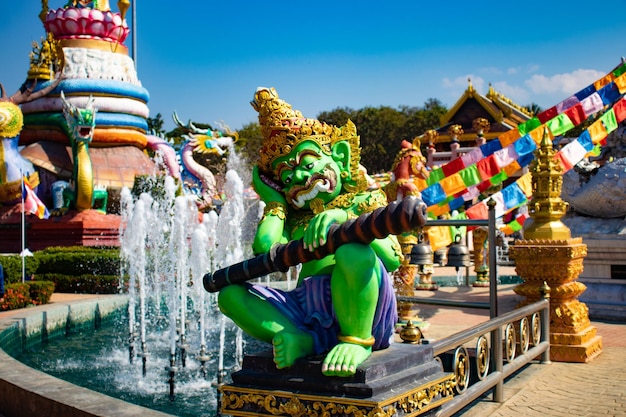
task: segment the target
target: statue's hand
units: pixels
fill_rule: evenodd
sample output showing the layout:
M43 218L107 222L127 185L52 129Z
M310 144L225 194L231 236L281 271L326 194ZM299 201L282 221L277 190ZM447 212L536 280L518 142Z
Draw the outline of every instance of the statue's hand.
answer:
M264 177L259 171L258 166L255 165L253 168L252 177L253 186L255 190L260 197L263 202L267 203L272 202L281 203L287 205L286 199L282 193L278 190L268 184L271 180L267 178L264 179Z
M320 213L313 217L308 224L303 236L303 241L306 247L311 251L313 251L319 247L324 246L326 243L330 226L334 223L344 223L348 218L348 214L344 210L338 209L332 209Z

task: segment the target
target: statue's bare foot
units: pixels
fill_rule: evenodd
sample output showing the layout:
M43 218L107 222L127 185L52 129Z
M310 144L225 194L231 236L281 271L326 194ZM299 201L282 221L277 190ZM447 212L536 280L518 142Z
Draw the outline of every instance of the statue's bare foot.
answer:
M371 347L366 347L356 344L342 342L338 344L327 354L322 367L322 373L327 376L336 376L345 377L354 375L358 366L366 360L370 356L372 351Z
M291 333L283 332L275 335L272 341L274 358L274 361L278 369L286 368L294 364L297 359L311 355L314 353L312 336L306 333Z

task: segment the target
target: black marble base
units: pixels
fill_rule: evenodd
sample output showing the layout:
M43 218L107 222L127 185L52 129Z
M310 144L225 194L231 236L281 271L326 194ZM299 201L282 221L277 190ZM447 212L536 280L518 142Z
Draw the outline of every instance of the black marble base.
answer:
M354 376L345 378L324 376L321 372L323 357L302 359L288 369L277 370L270 350L245 356L241 370L232 374L233 384L248 387L261 387L265 389L271 389L330 396L345 396L358 399L384 397L394 391L398 393L429 381L442 378L446 375L440 363L433 356L431 346L399 343L394 343L387 349L374 352L358 369Z

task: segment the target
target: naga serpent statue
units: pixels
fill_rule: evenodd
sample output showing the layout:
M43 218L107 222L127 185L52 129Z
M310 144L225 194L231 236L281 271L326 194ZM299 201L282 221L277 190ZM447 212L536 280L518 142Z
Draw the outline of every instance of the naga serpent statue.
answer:
M184 169L196 179L200 182L201 186L198 200L200 206L211 206L214 200L220 200L216 179L213 173L210 169L196 161L193 156L195 152L209 154L224 155L232 144L237 140L238 136L236 132L232 132L227 127L224 132L219 130L203 129L196 126L190 121L184 125L174 111L173 118L174 122L187 133L182 136L187 140L181 151L181 159Z
M106 209L106 192L102 190L95 190L91 159L89 153L89 145L92 139L95 126L96 111L93 97L91 97L84 108L78 108L66 100L63 91L61 97L63 104L63 113L67 127L67 132L71 145L73 160L73 167L72 184L67 188L63 190L64 206L61 210L62 214L71 207L81 211L90 209L94 207L94 202L99 201L101 210Z

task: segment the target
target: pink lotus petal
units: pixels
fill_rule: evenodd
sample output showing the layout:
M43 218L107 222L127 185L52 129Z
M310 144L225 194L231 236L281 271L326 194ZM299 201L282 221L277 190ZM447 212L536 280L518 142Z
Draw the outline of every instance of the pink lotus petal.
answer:
M76 20L80 16L80 12L79 9L73 8L67 8L62 16L62 17L66 19L72 19Z
M61 25L62 27L62 31L61 29L62 34L78 33L80 29L79 23L77 21L73 20L64 20L66 21L62 21Z
M90 33L99 36L105 36L106 34L104 26L104 23L100 21L92 21L90 25L88 31Z
M102 21L104 17L104 13L102 11L98 10L92 10L91 12L91 16L90 16L92 20L101 21Z

